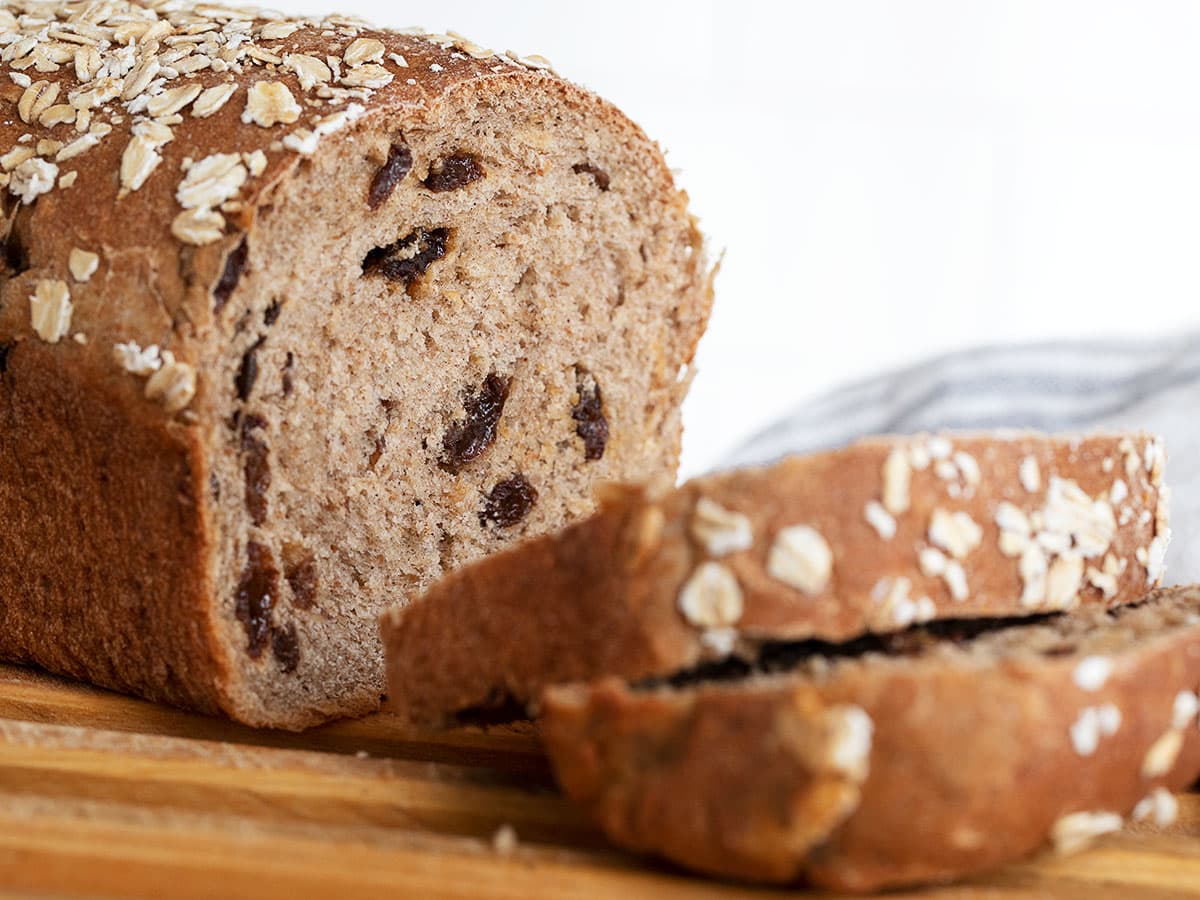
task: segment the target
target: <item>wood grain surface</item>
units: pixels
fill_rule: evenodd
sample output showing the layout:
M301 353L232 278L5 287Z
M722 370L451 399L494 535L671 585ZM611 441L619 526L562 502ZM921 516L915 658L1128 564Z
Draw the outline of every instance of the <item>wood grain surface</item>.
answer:
M385 713L296 735L254 730L153 705L18 668L0 666L0 892L16 896L288 898L317 897L530 898L723 898L788 894L705 880L616 850L557 793L529 725L413 735ZM1181 796L1179 820L1167 830L1135 825L1075 857L1043 857L965 884L890 895L955 900L999 898L1179 898L1200 896L1200 795ZM493 838L504 825L516 830L516 846L509 849Z

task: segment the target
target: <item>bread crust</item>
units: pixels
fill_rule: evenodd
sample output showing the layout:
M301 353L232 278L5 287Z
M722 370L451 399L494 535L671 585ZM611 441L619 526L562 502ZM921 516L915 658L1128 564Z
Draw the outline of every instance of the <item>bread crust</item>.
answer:
M10 230L18 214L29 260L27 270L0 283L0 339L35 339L25 301L40 279L60 279L69 283L74 311L71 331L87 336L87 344L61 343L60 354L98 361L97 369L110 369L114 343L131 340L171 347L178 359L200 367L206 351L219 352L232 335L211 297L226 261L284 181L294 176L306 157L280 144L281 139L306 124L310 115L332 115L354 102L366 107L351 126L324 137L315 150L346 139L358 128L380 121L394 122L397 129L436 117L436 109L458 90L485 96L515 82L588 109L607 126L646 148L646 169L660 189L685 205L660 152L640 128L609 103L543 68L534 68L505 56L473 57L458 47L465 40L445 35L408 34L367 27L353 19L354 38L333 29L350 25L353 20L334 18L325 20L255 19L257 24L270 21L302 23L287 39L259 41L270 51L324 58L356 39L380 41L393 80L363 100L348 98L306 110L297 124L263 127L243 120L248 89L258 82L281 82L297 99L307 96L294 72L279 66L246 64L244 72L204 70L179 82L210 88L228 82L237 86L233 98L208 117L186 116L172 128L173 138L158 149L163 160L140 188L123 193L117 174L137 117L125 115L94 148L59 165L60 174L78 172L72 187L53 189L28 206L9 204L6 224ZM215 153L251 154L263 152L267 163L259 175L250 174L237 197L239 208L227 214L226 237L194 248L173 237L170 224L182 208L175 198L185 160L200 161ZM43 139L67 141L79 136L69 126L46 127L11 116L0 118L0 153ZM69 252L75 247L101 253L101 268L85 283L74 283L68 269ZM60 98L82 86L70 63L53 72L31 72L28 77L58 85ZM15 107L26 89L0 76L0 99ZM199 418L212 411L205 406L203 369L193 409ZM394 53L408 63L403 69L387 61ZM0 75L23 74L0 62ZM105 301L119 295L120 309Z
M213 588L206 498L209 488L205 457L191 430L168 419L73 360L64 361L50 345L33 340L14 345L0 379L0 504L6 526L0 563L0 656L41 666L104 686L212 713L226 705L223 685L229 663L215 633L210 598Z
M846 640L868 632L890 632L929 618L1013 617L1079 604L1114 605L1138 599L1155 583L1141 557L1167 526L1160 463L1146 464L1160 446L1148 435L1053 438L1032 434L963 435L874 438L837 450L784 460L776 465L704 476L662 496L630 487L608 491L599 514L556 535L538 537L453 573L434 586L419 603L383 617L391 702L397 713L423 723L439 723L465 709L511 700L526 704L546 685L610 674L630 680L665 675L767 640ZM1116 509L1111 542L1085 564L1098 569L1109 554L1120 569L1105 591L1085 579L1060 602L1025 603L1021 559L1003 553L996 511L1007 502L1031 516L1045 507L1053 476L1073 481L1087 496ZM893 453L942 445L950 446L945 459L974 460L980 472L972 485L938 476L933 463L911 473L907 508L894 516L895 534L884 538L867 519L865 508L885 496L885 464ZM828 577L818 591L804 591L772 574L771 551L780 531L795 525L809 526L823 538L832 557ZM723 629L690 621L681 609L682 591L701 566L715 561L733 577L741 593L740 614ZM954 556L931 539L934 512L965 513L979 530L978 543L960 560L969 596L955 600L949 577L924 571L920 551L934 549L948 562ZM746 519L739 548L715 555L696 534L695 519L701 498ZM1027 489L1019 472L1024 464L1030 485L1029 458L1040 472L1036 491ZM1125 499L1110 504L1115 481L1124 483ZM735 642L714 648L714 631Z
M512 89L541 93L586 111L642 152L643 174L672 210L684 216L686 203L655 144L615 107L557 76L544 61L495 55L457 36L397 33L342 19L279 20L250 19L256 51L341 59L352 41L379 42L390 82L361 95L317 102L292 68L241 53L238 67L202 69L167 85L234 86L233 98L209 117L197 117L186 107L157 152L162 159L139 188L124 191L119 172L142 116L125 113L119 98L92 121L112 128L83 154L57 163L55 186L25 206L6 191L4 229L7 264L0 273L0 352L6 353L7 371L0 378L0 425L8 451L0 464L0 518L8 523L8 552L0 566L0 655L160 700L275 727L305 728L338 713L365 713L377 703L378 693L343 709L263 710L239 696L229 634L243 640L221 610L222 533L209 473L227 435L231 349L238 335L238 303L213 301L228 259L248 234L253 238L282 188L301 174L309 159L282 143L316 118L363 106L353 123L319 138L311 160L353 141L357 129L402 129L438 120L440 110L463 91L485 98ZM183 208L175 196L188 163L217 154L238 154L249 171L232 204L220 209L226 225L219 239L193 245L176 238L171 225ZM160 347L195 374L195 395L179 410L146 396L147 380L114 361L114 347L124 342ZM82 86L76 63L29 66L7 57L0 65L0 97L15 111L32 82L57 87L59 105ZM262 81L282 84L303 107L299 122L264 127L246 119L248 90ZM51 141L68 144L83 135L70 124L48 125L13 113L0 119L0 155ZM52 344L32 326L30 297L46 282L63 282L73 307L69 329ZM711 303L711 291L697 290L697 308L680 310L681 321L702 323L687 333L689 362ZM99 254L99 267L82 281L70 269L73 250ZM297 27L283 38L263 38L260 26L291 21ZM241 27L239 13L218 16L217 29ZM132 34L132 47L140 54L153 39ZM50 16L66 7L41 4L31 13ZM132 18L153 16L146 6L134 4ZM25 6L16 2L4 12L19 15ZM56 155L52 147L39 157L50 164ZM7 167L0 178L7 187L14 176ZM261 172L249 161L261 152Z
M1200 686L1200 589L1165 590L1147 604L1166 598L1190 606L1192 624L1179 625L1113 654L1111 674L1099 689L1085 690L1074 677L1081 655L1017 655L986 661L937 652L914 660L871 658L836 668L826 678L782 674L749 681L704 683L689 688L636 690L615 678L547 689L541 703L541 734L565 793L586 809L614 841L633 850L650 851L709 874L769 882L805 881L824 888L859 891L959 877L1007 863L1072 836L1062 817L1081 812L1126 815L1155 789L1183 790L1200 774L1200 740L1193 709L1183 722L1176 697ZM856 772L837 748L845 733L829 727L847 707L865 712L873 726L865 768ZM1087 710L1111 704L1119 711L1119 726L1084 756L1074 730ZM1152 748L1174 731L1179 734L1178 752L1164 771L1148 776L1144 769Z

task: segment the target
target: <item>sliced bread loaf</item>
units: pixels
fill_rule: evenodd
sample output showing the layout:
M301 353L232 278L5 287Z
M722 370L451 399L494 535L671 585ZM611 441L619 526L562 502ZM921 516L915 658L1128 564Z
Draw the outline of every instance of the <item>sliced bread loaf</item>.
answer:
M544 59L495 54L458 36L377 30L349 18L288 19L205 2L14 0L1 8L0 92L10 113L0 123L0 186L5 194L0 286L0 516L6 524L0 574L0 656L255 724L297 728L376 707L384 684L377 618L386 604L413 597L445 571L521 538L557 528L591 510L594 481L674 477L688 365L710 308L709 276L698 233L658 148L613 106L553 74Z
M419 603L383 617L393 708L416 722L437 723L462 712L531 701L545 685L608 675L634 679L666 675L710 659L749 654L763 641L815 639L840 642L867 633L889 633L931 619L1023 616L1086 605L1108 607L1138 599L1162 578L1168 530L1162 444L1143 434L1063 438L1007 433L879 438L770 466L701 477L665 494L628 487L608 490L600 513L555 535L545 535L453 573L434 586Z
M727 663L632 687L616 679L549 688L541 704L541 732L560 782L616 842L715 875L775 882L805 881L822 887L861 891L967 875L1047 848L1075 850L1100 833L1119 829L1126 815L1168 822L1174 815L1172 792L1190 785L1199 774L1200 588L1160 590L1138 605L1105 610L1098 605L1018 622L945 622L840 646L806 643L765 647L753 665Z

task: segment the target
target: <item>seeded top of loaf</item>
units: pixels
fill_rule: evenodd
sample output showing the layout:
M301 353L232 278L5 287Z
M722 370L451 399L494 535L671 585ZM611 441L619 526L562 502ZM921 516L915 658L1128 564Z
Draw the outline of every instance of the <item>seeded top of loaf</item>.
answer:
M315 19L283 18L265 12L217 5L170 2L72 2L7 2L0 11L3 32L3 97L15 106L16 116L5 116L0 133L0 184L27 205L42 194L71 190L99 213L102 201L110 201L124 237L143 242L171 234L182 243L199 246L220 240L226 219L243 224L256 197L302 156L314 152L322 137L346 128L370 108L394 103L422 105L461 79L518 71L550 69L544 58L498 55L457 35L375 29L360 20L338 17ZM167 218L157 205L169 193L177 209Z
M0 341L28 338L66 344L62 351L151 380L147 391L170 413L185 413L197 390L195 338L204 339L221 307L222 274L238 267L239 240L282 182L336 134L371 116L408 115L432 108L458 84L522 80L596 107L596 113L646 141L640 131L606 104L554 75L544 57L494 53L454 34L380 30L349 18L300 19L213 4L143 1L18 2L0 5L0 91L5 113L0 122L0 186L6 191L5 268L0 283ZM646 163L657 183L671 184L661 156ZM417 173L433 191L440 173Z

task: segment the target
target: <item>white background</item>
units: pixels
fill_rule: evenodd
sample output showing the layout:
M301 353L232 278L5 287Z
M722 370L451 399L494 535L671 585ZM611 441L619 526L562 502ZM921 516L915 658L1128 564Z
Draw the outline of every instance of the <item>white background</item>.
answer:
M379 0L349 0L339 9L391 25L457 29L485 46L546 54L560 72L612 99L664 145L715 249L725 251L712 324L699 355L700 372L685 411L685 475L716 463L734 444L793 405L835 384L940 351L978 344L1067 336L1154 334L1194 324L1200 280L1200 2L884 2L636 2L573 3L472 0L400 5ZM282 0L286 12L327 13L330 0Z

